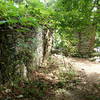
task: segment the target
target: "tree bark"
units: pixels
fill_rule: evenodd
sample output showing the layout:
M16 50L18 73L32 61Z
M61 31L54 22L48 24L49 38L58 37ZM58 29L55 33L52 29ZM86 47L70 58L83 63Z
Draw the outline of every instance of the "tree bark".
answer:
M94 25L90 25L90 26L86 28L83 32L79 32L78 35L78 41L79 39L78 46L78 50L79 54L85 57L89 57L88 56L92 54L90 53L94 50L93 49L95 42L96 30L96 26Z
M46 61L50 54L52 46L52 30L48 29L45 30L41 27L40 27L36 29L38 30L34 30L34 29L28 33L17 33L16 30L10 30L9 28L0 32L0 65L1 65L0 70L0 81L3 81L5 83L7 81L12 80L16 80L17 78L21 78L25 80L28 80L30 75L31 75L32 70L34 70L34 68L38 68L38 66L42 66L42 64ZM31 39L33 39L33 37L36 41L33 43ZM20 45L22 46L18 46L18 44Z
M44 47L43 54L43 62L46 66L47 60L49 57L51 53L52 46L53 40L53 31L50 29L46 29L48 30L44 30L43 41L43 49Z

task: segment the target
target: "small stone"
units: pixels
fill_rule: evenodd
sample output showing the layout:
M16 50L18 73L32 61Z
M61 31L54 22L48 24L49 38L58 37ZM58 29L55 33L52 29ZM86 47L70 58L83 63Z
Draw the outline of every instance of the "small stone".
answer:
M17 98L23 98L23 95L18 95Z

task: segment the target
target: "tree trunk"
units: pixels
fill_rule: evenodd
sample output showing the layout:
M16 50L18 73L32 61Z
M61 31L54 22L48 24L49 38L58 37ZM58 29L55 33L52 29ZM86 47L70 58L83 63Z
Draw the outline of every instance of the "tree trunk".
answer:
M4 82L4 83L9 80L16 80L17 78L21 78L25 80L28 80L29 76L30 73L30 76L33 69L34 71L34 68L38 68L38 66L42 66L42 65L46 60L50 54L52 46L52 30L49 29L45 30L41 28L43 27L40 27L36 30L34 29L27 33L27 32L23 34L23 33L16 32L16 30L6 29L0 32L0 65L0 80ZM34 38L36 40L33 42Z
M36 36L36 44L35 57L35 62L33 62L33 66L35 63L35 66L41 66L42 65L43 57L43 31L42 27L40 27L37 29Z
M47 60L49 57L51 53L52 46L53 40L53 31L50 29L46 29L48 30L44 30L43 34L44 32L43 37L43 50L44 48L43 53L43 62L45 66L47 64Z
M92 25L88 27L82 32L79 32L78 35L79 42L78 45L78 51L81 56L86 57L90 56L92 51L93 51L93 49L95 42L96 30L96 26L94 25Z

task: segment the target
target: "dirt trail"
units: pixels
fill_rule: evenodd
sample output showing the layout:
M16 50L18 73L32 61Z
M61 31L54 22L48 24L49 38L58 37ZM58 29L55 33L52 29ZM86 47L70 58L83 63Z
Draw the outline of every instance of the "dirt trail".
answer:
M50 100L100 100L100 63L92 62L86 59L77 58L69 57L65 57L61 55L57 55L56 54L52 55L50 60L48 64L47 63L47 67L48 68L44 67L40 70L46 73L45 75L50 76L48 77L52 79L53 82L53 80L57 80L61 82L62 80L59 79L59 78L61 74L61 73L65 73L63 77L63 79L68 80L65 83L64 87L59 88L57 91L57 92L53 98L50 98ZM73 76L70 75L69 71L73 70L72 71L74 70L75 74L75 76L71 75ZM69 70L70 68L71 70Z
M93 83L98 83L98 81L100 85L100 63L92 62L86 59L80 58L65 57L61 55L54 55L52 56L54 63L56 60L56 65L58 65L59 67L59 70L58 69L58 68L56 68L56 72L58 70L59 73L59 71L60 69L60 73L61 71L66 72L68 66L70 66L76 70L77 72L81 73L82 76L86 75L85 76L87 77L87 81ZM63 64L63 67L60 66L62 66Z
M70 61L74 66L75 64L75 68L78 70L82 70L80 71L84 70L84 71L87 75L90 74L95 73L96 74L100 74L100 63L92 62L88 60L84 59L80 58L82 59L76 58L65 58L67 59L65 60L70 59Z
M65 57L61 55L54 55L53 57L57 62L58 60L58 65L61 61L61 63L65 64L66 67L66 64L70 63L77 71L82 71L86 73L87 75L95 73L93 74L100 74L100 63L92 62L86 59L80 58L79 58Z
M52 74L53 72L55 77L56 75L55 73L59 73L57 75L59 76L60 71L61 72L67 72L68 67L72 67L75 71L76 69L76 72L79 72L78 76L79 75L78 79L81 79L81 82L77 85L76 86L73 90L73 91L70 92L73 97L71 96L73 98L68 100L100 100L100 63L92 62L86 59L79 58L65 57L61 55L55 55L57 54L53 55L51 56L53 57L51 57L53 61L55 64L56 65L52 66L52 70L48 72L51 74ZM64 99L59 99L62 100L66 100L66 98ZM68 84L72 84L74 83L70 83ZM73 84L72 88L74 86ZM77 98L77 99L74 98L78 97Z

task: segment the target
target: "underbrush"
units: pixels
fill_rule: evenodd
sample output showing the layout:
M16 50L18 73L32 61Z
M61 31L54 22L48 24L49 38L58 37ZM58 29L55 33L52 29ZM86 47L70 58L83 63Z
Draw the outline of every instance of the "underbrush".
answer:
M46 100L43 98L47 98L45 97L50 95L51 92L52 94L52 89L54 86L52 84L45 82L42 80L35 80L33 81L27 82L23 81L19 81L15 83L11 84L7 84L3 85L0 86L0 100L26 100L24 99L33 100Z
M17 80L13 82L5 84L0 86L0 100L100 100L100 86L99 81L97 84L89 81L90 78L83 72L76 72L70 64L69 68L65 68L65 70L60 70L63 69L64 69L65 66L61 66L60 65L61 69L59 69L57 63L56 64L54 60L53 61L49 62L48 67L50 68L41 68L37 70L39 71L33 71L34 74L31 75L31 77L34 77L33 80L29 81ZM54 70L58 72L54 73L53 72ZM52 74L52 75L49 74L53 73ZM56 76L57 78L57 79L55 78Z
M54 99L56 95L56 91L58 90L59 91L61 89L71 89L72 87L71 85L70 87L70 82L71 84L74 80L75 75L74 71L70 71L66 73L60 73L59 77L59 81L57 81L54 79L50 79L50 76L49 79L47 75L46 77L46 74L37 73L36 79L35 80L27 81L17 80L13 82L5 84L6 85L1 85L0 88L0 99L3 100L50 100ZM40 78L37 78L38 77ZM53 99L50 99L51 98Z

